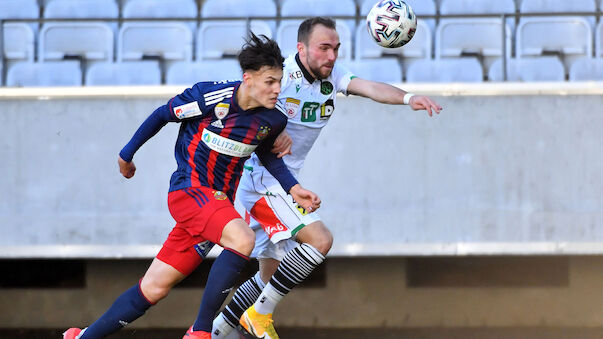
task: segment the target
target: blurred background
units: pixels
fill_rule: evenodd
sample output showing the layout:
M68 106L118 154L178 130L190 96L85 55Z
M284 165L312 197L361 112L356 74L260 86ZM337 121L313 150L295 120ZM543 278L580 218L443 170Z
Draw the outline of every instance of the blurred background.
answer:
M169 177L174 170L173 148L178 126L170 123L136 153L137 176L128 181L118 173L117 154L143 120L157 107L198 81L240 78L241 74L235 56L249 30L276 38L285 56L295 52L297 28L303 18L317 15L335 17L342 45L338 61L363 78L391 83L408 91L431 96L445 108L439 116L432 118L403 106L387 106L360 97L338 97L335 113L308 158L300 180L324 200L319 213L336 238L328 260L303 285L289 294L278 307L274 319L282 338L603 338L603 293L603 194L601 148L603 76L603 27L599 0L520 0L407 0L419 17L417 33L408 45L398 49L379 48L367 34L364 18L376 0L202 0L0 0L0 193L0 338L58 338L66 327L85 326L102 314L118 295L141 277L173 226L166 204ZM212 258L156 306L113 338L180 338L195 318ZM258 267L252 262L241 281Z

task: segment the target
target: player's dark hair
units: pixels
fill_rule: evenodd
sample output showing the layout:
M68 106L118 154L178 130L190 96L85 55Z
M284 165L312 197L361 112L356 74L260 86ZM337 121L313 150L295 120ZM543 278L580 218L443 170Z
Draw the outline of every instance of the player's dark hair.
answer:
M305 20L300 24L298 31L298 35L297 42L303 42L306 46L308 43L310 34L315 26L319 24L332 29L336 29L336 24L334 20L330 18L324 17L313 17Z
M273 67L282 69L284 60L277 42L264 35L257 36L252 32L238 55L238 60L243 72L250 70L256 71L265 66Z

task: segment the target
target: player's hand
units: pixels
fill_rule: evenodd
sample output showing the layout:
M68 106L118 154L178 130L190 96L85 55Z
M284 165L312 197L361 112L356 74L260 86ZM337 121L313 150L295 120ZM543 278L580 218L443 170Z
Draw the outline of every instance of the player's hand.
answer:
M275 141L272 148L271 152L277 154L277 158L281 158L286 155L291 153L291 147L293 143L292 139L284 129L278 136Z
M429 116L432 116L434 111L438 115L443 108L433 100L426 96L415 95L411 97L409 103L410 107L414 110L427 110Z
M120 157L118 155L118 160L119 170L122 175L126 178L130 178L134 176L136 169L136 167L133 162L127 162Z
M304 189L300 184L296 184L291 188L289 192L297 203L309 213L316 211L320 206L321 202L320 198L316 194L311 191Z

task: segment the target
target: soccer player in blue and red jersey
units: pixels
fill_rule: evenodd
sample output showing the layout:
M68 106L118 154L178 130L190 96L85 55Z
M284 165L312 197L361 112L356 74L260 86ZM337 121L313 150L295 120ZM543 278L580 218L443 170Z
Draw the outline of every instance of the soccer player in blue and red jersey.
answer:
M243 81L202 82L196 84L154 111L143 123L126 146L121 150L118 161L121 174L129 179L135 174L136 168L132 160L135 152L168 122L181 122L180 129L175 148L175 155L178 167L171 178L168 200L169 211L177 222L160 251L140 281L117 298L105 314L84 330L72 328L64 332L64 338L73 339L102 338L118 330L143 315L147 309L165 297L171 288L191 273L201 262L215 243L225 248L212 266L204 293L198 318L186 334L187 338L211 338L212 321L216 313L232 287L239 273L248 260L254 245L255 234L235 210L232 203L245 161L254 151L270 172L302 207L315 211L320 205L320 199L313 193L302 188L281 159L271 152L274 141L286 125L287 116L275 106L279 93L284 59L276 42L265 37L259 38L253 34L238 56L243 73Z

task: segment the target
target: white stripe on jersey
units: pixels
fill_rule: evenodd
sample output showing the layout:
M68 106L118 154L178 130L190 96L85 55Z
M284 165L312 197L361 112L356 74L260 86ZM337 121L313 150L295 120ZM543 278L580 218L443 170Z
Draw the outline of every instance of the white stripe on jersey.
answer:
M280 102L277 101L275 108L277 108L280 112L285 114L286 112L285 108L283 106Z
M215 98L205 102L206 106L209 105L220 102L221 101L227 98L231 98L232 97L232 93L218 97Z
M204 98L207 100L212 98L210 97L218 96L223 94L227 92L232 92L234 89L234 87L228 87L223 89L211 92L204 94Z

